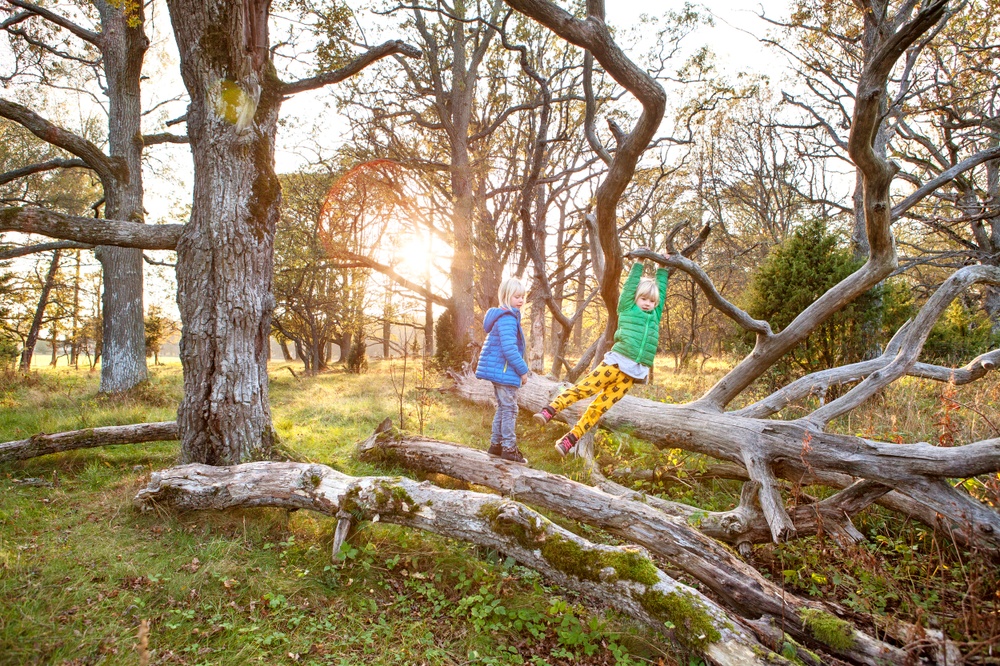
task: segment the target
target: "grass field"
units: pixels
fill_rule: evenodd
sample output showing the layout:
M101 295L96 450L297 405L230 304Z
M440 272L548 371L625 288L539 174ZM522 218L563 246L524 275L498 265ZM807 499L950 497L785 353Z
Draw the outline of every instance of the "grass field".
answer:
M496 553L380 523L365 525L353 536L341 563L330 560L334 520L306 513L265 510L177 515L139 514L130 500L154 470L174 464L177 443L157 443L72 452L0 466L0 664L137 664L145 654L153 664L565 664L698 664L592 600L566 594ZM890 615L945 629L975 660L988 664L990 643L999 637L997 569L975 553L959 552L932 532L872 508L855 521L870 541L849 553L815 537L782 546L757 546L753 563L798 593L839 600L862 622ZM273 419L283 447L297 458L323 463L355 475L391 473L354 460L353 447L388 416L398 422L401 408L409 431L485 449L493 410L464 403L451 394L432 390L446 381L410 363L400 399L400 363L374 362L368 375L350 375L339 370L314 378L295 378L281 363L271 366ZM98 397L96 373L66 368L47 369L0 387L0 441L87 427L173 419L181 388L179 364L151 367L151 382L126 399ZM959 389L909 381L835 427L841 430L903 441L963 442L989 436L1000 404L996 381ZM678 451L659 451L636 438L600 433L598 443L602 464L656 467L666 472L655 483L635 484L647 490L716 510L734 505L740 491L735 482L695 483L690 476L704 461ZM723 364L708 365L704 374L675 374L663 360L652 385L636 387L636 394L671 402L687 401L711 385L726 370ZM581 468L560 460L552 447L558 428L537 429L524 417L518 424L519 442L533 466L582 478ZM989 500L996 500L996 479L978 479L970 490ZM581 528L592 539L603 538L593 530Z

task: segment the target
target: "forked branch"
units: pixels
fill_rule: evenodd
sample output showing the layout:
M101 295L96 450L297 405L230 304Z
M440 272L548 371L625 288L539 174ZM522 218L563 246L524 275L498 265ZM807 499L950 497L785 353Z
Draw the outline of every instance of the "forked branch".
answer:
M906 374L917 361L931 329L951 302L963 291L973 284L982 283L1000 286L1000 267L976 265L963 267L950 276L930 298L907 329L895 358L883 368L870 373L862 382L839 398L819 408L807 417L808 421L821 428L826 426L830 421L854 409L866 400L880 392L887 386Z

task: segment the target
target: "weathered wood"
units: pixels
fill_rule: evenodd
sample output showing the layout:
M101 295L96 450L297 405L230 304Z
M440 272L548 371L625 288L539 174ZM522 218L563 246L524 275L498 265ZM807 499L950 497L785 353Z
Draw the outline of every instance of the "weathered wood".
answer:
M626 396L603 416L602 425L611 429L625 429L661 448L677 448L744 465L744 444L751 442L782 478L810 478L839 487L847 487L860 478L874 480L906 497L894 506L905 506L908 500L926 508L913 515L935 528L943 522L950 534L990 552L1000 552L1000 513L945 483L935 482L947 478L962 478L1000 471L1000 438L945 449L925 443L901 445L858 437L823 432L807 423L752 419L705 408L702 404L674 405ZM564 385L533 375L518 392L518 405L533 413L550 402ZM456 388L461 397L487 404L492 393L490 384L466 374L456 376ZM583 400L557 415L558 419L572 421L579 417L586 405Z
M8 442L0 444L0 463L26 459L54 453L77 449L129 444L157 441L169 441L178 439L177 424L173 421L133 425L100 427L54 434L38 434L26 439Z
M536 512L517 502L482 493L441 489L427 482L420 483L401 477L351 477L319 464L259 462L226 467L192 464L153 473L149 485L137 494L133 503L141 509L163 506L179 510L221 510L243 507L271 507L312 510L332 517L347 509L352 515L424 530L504 552L522 564L535 569L563 587L600 598L625 613L702 654L713 664L740 666L790 663L760 644L742 622L697 591L667 576L643 554L590 542L554 524ZM501 467L516 466L502 462Z
M831 613L830 607L789 594L737 558L728 550L690 525L705 520L694 513L684 517L669 516L643 501L613 495L558 475L519 465L499 465L484 452L445 442L418 437L378 432L359 445L359 453L369 459L387 459L408 468L448 475L464 481L488 487L525 502L555 511L570 518L599 527L621 538L640 545L707 587L729 608L748 621L771 620L799 641L852 663L865 664L905 663L905 653L846 624L851 647L839 649L817 643L804 620L810 613ZM768 534L768 526L759 518L757 531Z

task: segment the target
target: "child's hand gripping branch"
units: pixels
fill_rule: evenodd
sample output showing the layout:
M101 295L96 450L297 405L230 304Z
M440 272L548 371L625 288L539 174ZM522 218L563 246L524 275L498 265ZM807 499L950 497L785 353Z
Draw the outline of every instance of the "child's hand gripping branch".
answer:
M559 395L551 404L533 416L536 421L545 424L559 412L575 402L593 395L598 395L571 430L554 445L561 455L566 455L586 432L590 430L608 410L624 396L636 381L646 380L653 364L658 343L659 327L667 285L667 269L658 267L655 280L642 277L643 263L637 262L631 268L627 279L622 289L618 305L618 328L614 336L615 344L595 370ZM649 248L638 248L625 255L631 258L633 254Z

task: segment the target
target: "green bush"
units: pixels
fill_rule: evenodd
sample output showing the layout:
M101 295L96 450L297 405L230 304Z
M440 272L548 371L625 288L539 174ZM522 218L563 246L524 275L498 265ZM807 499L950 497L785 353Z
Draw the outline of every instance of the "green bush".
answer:
M436 347L434 355L435 363L438 368L444 370L452 369L460 370L463 364L469 360L468 348L457 339L455 333L455 321L454 314L451 308L447 308L435 323L435 329Z
M964 365L980 354L1000 345L1000 335L992 335L990 319L982 309L959 298L952 302L932 329L922 351L921 360L925 362L948 366Z
M768 320L776 332L785 328L804 310L832 287L854 272L861 265L840 242L837 235L828 230L824 221L817 219L802 224L781 244L774 249L754 276L748 291L748 312L755 318ZM887 301L898 301L892 289L880 287L865 294L829 318L806 339L788 353L773 367L770 379L774 384L783 383L797 376L861 360L873 343L884 343L881 332L886 323ZM744 344L752 344L752 339L744 339ZM870 339L873 331L878 339Z

